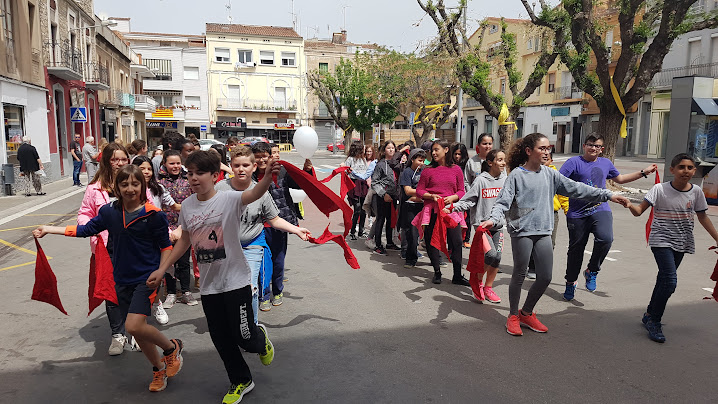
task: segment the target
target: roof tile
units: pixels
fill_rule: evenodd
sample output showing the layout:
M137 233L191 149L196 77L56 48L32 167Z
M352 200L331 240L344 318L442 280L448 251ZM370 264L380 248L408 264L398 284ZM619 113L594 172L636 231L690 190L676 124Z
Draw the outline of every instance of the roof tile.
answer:
M206 33L226 33L250 35L292 38L303 38L293 30L295 29L289 27L267 26L244 25L238 24L228 24L206 23Z

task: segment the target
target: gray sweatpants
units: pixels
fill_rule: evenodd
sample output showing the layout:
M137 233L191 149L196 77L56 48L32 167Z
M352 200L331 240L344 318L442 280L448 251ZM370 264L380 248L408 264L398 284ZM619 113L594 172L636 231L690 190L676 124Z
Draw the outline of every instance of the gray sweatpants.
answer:
M522 309L525 313L530 314L550 283L552 278L553 252L551 237L550 235L539 236L512 237L513 272L509 288L510 315L518 315L520 298L523 282L525 278L529 260L532 256L535 266L536 280L530 288Z

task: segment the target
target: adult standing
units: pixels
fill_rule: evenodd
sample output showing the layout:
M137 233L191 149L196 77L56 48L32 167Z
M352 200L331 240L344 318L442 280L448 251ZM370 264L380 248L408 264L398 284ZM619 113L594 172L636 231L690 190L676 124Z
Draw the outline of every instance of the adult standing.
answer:
M80 174L82 167L83 162L82 159L82 147L80 143L81 138L81 134L74 134L74 140L70 143L70 152L73 159L73 186L84 186L80 181Z
M39 175L35 172L45 169L40 159L36 148L30 144L30 137L26 135L22 137L22 143L17 152L17 158L19 162L21 175L25 177L25 196L27 197L31 196L30 190L32 185L38 195L46 195L42 190L42 184Z
M88 184L93 180L96 173L98 169L99 165L98 159L100 155L95 146L94 137L88 136L85 140L85 144L82 149L82 155L85 165L88 178Z
M569 246L567 255L566 282L564 298L569 301L574 298L577 280L582 264L585 248L590 235L594 234L594 244L590 260L584 274L586 281L586 289L592 293L596 288L596 279L601 266L609 251L613 240L612 213L610 208L606 202L593 202L570 198L568 212L566 216L569 235ZM653 163L643 170L631 174L621 175L610 160L599 156L603 149L604 141L602 135L592 134L586 138L583 147L583 155L569 158L559 170L565 177L597 188L605 189L607 179L612 180L619 184L631 182L656 171L658 167Z

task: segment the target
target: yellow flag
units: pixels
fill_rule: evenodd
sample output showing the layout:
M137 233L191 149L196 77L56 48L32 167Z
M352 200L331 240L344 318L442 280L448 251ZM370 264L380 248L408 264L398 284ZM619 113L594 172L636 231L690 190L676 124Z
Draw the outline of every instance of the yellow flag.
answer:
M619 94L613 80L612 75L610 81L610 86L613 97L616 104L619 110L623 116L623 118L620 130L620 134L621 138L627 138L627 130L626 113Z
M508 125L513 124L515 128L515 130L518 130L517 125L513 122L506 122L509 118L509 111L507 105L504 103L501 108L501 110L498 119L498 124L499 126L504 125Z

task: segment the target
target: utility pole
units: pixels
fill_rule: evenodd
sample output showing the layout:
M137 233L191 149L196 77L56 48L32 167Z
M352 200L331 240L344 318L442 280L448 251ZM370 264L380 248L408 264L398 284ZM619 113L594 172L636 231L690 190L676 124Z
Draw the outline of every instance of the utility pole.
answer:
M463 88L460 86L458 95L457 104L456 134L456 142L461 143L462 139L463 116ZM462 6L462 19L463 31L466 32L466 24L467 18L466 14L467 10L467 5ZM462 37L462 49L465 49L466 45Z

